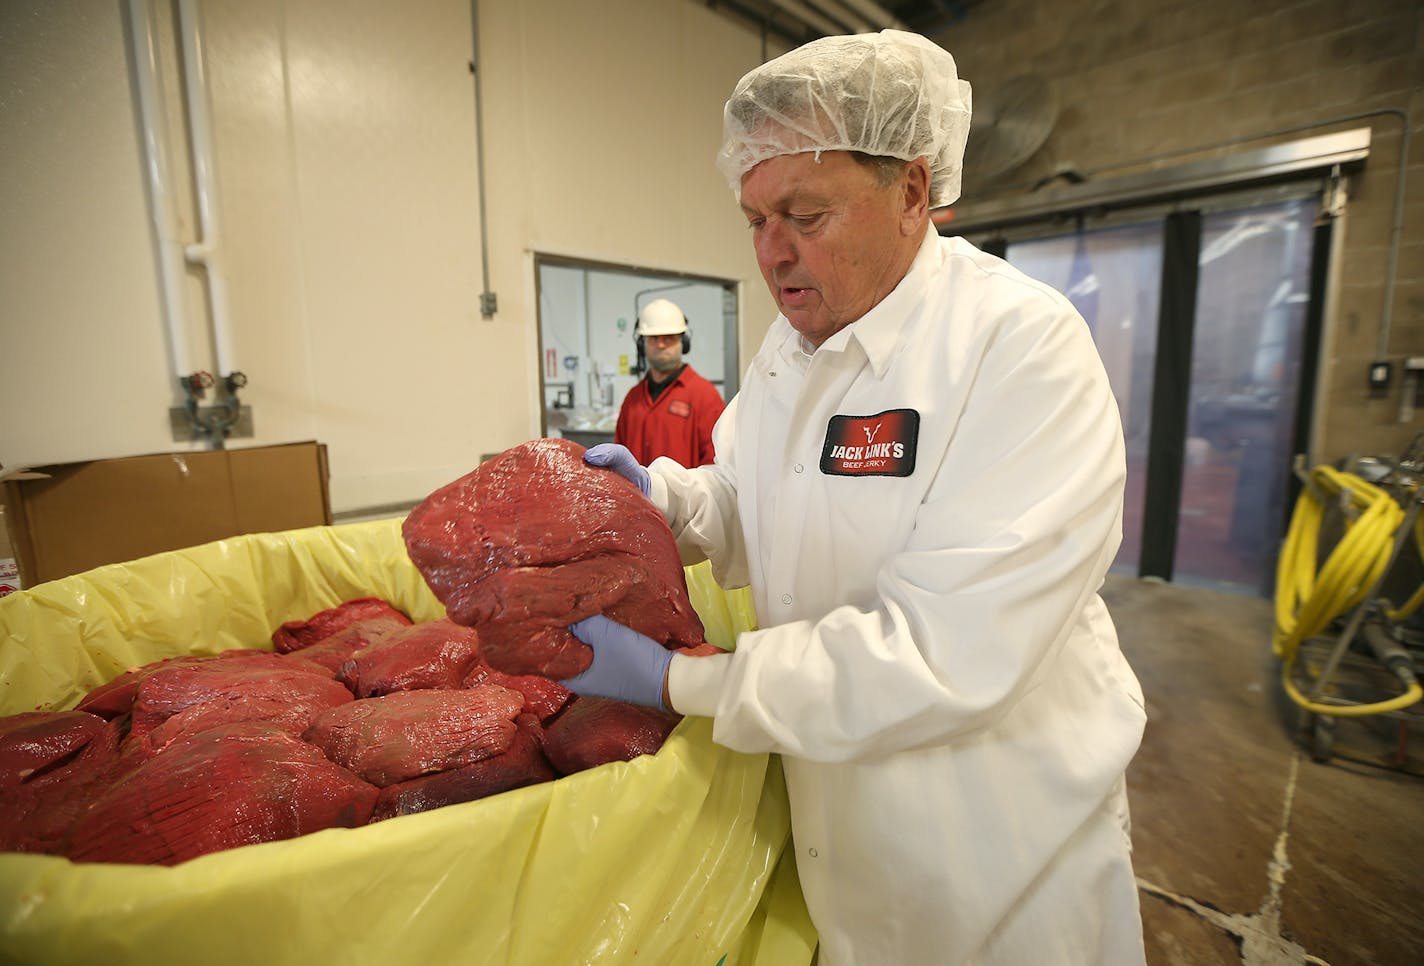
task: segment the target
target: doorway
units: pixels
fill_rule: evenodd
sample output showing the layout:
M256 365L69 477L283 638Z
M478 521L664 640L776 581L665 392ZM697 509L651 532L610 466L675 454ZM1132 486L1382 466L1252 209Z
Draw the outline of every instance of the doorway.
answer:
M730 400L738 386L738 321L736 281L673 273L537 254L535 261L539 324L539 365L542 405L541 434L564 437L588 446L613 440L620 403L641 376L634 332L638 311L656 297L672 300L688 320L690 346L684 360L717 388L725 400Z
M1070 234L1002 243L1007 261L1067 295L1092 330L1122 414L1127 455L1123 540L1112 570L1253 595L1271 595L1278 546L1285 528L1292 487L1291 458L1305 434L1306 400L1312 393L1314 333L1311 329L1315 267L1326 254L1317 250L1322 235L1315 229L1319 199L1308 197L1173 213L1159 220L1096 228L1081 225Z

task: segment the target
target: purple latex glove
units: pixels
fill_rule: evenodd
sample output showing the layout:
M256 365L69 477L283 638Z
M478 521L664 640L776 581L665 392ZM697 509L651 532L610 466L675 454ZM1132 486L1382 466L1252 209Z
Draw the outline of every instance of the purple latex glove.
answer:
M650 638L599 614L570 625L569 631L594 650L592 664L581 673L560 683L579 694L621 700L668 711L662 699L667 669L674 653Z
M649 472L641 466L628 448L616 443L601 443L590 448L584 453L583 460L589 465L611 469L637 486L645 497L651 498L651 480Z

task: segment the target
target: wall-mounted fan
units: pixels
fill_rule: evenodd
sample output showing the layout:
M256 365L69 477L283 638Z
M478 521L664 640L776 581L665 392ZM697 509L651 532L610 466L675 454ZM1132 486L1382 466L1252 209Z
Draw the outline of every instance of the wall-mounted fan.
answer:
M1026 162L1046 141L1058 116L1056 99L1047 81L1036 75L1019 75L1001 84L974 90L973 113L965 152L964 169L966 179L981 183L991 182Z

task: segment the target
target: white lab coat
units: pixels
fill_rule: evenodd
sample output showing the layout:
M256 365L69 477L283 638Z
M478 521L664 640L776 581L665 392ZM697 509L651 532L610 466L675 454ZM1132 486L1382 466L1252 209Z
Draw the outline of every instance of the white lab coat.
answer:
M1064 297L960 239L940 239L931 229L905 280L875 308L811 353L783 316L776 320L714 435L717 464L688 471L664 459L653 463L653 499L665 510L686 562L708 557L723 587L751 584L761 629L740 635L735 654L673 660L668 680L672 704L683 713L714 715L714 740L739 751L781 753L791 799L794 838L803 893L820 935L823 966L917 966L942 963L1133 964L1144 960L1140 918L1128 851L1122 775L1140 741L1145 719L1140 687L1124 659L1098 590L1120 540L1124 455L1118 411L1087 327ZM821 469L832 416L868 417L896 410L917 412L916 455L910 475L829 475ZM878 425L864 420L850 427L870 440Z

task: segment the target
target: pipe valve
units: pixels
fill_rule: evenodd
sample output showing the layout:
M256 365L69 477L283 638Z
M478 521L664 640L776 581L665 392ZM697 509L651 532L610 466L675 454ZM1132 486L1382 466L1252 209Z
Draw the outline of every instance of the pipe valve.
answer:
M180 385L190 398L201 399L207 390L215 385L214 377L208 371L196 371L180 379Z

